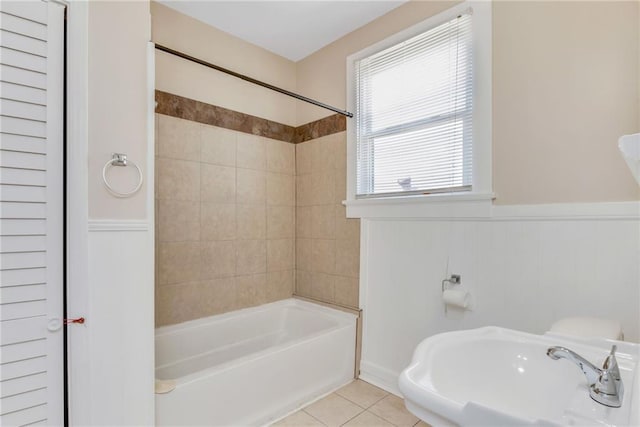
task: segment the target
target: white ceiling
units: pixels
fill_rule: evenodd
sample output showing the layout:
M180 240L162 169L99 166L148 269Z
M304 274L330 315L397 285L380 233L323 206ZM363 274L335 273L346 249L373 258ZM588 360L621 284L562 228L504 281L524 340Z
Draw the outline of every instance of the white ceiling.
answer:
M325 46L406 2L407 0L388 1L384 0L368 1L353 0L325 1L248 1L158 0L165 5L242 39L293 61L298 61Z

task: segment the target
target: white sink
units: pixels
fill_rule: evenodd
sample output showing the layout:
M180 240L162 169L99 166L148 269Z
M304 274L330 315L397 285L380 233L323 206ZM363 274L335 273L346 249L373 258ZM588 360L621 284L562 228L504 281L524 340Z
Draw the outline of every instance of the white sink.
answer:
M416 347L411 365L402 372L399 383L407 408L422 420L435 426L454 425L466 426L477 425L497 426L530 425L550 426L565 425L583 425L605 426L640 425L640 376L636 375L640 353L640 345L616 341L584 339L552 334L536 335L495 327L439 334L426 339ZM553 360L545 354L551 346L565 346L600 368L613 343L617 345L616 355L624 388L624 396L621 408L613 408L602 405L591 399L585 377L578 367L567 360Z

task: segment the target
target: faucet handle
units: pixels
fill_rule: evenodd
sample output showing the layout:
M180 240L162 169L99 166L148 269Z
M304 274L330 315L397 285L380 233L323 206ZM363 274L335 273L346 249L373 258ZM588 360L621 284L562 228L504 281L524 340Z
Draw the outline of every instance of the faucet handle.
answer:
M615 358L615 353L617 349L617 345L612 345L611 351L605 360L603 364L603 370L609 373L613 379L617 382L621 380L619 369L616 357Z

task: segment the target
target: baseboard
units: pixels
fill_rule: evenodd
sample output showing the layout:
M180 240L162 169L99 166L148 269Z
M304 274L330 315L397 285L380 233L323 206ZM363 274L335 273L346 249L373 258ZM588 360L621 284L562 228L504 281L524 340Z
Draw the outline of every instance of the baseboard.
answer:
M400 373L397 373L370 362L363 360L361 362L359 379L374 385L384 390L397 396L402 397L402 395L398 387L398 380Z

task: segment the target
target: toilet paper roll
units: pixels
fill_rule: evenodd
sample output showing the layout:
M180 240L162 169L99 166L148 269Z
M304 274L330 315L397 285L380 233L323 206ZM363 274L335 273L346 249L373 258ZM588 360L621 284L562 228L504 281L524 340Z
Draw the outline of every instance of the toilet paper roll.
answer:
M458 307L465 309L468 307L469 301L470 296L468 291L460 290L456 290L448 289L443 292L443 299L446 305Z

